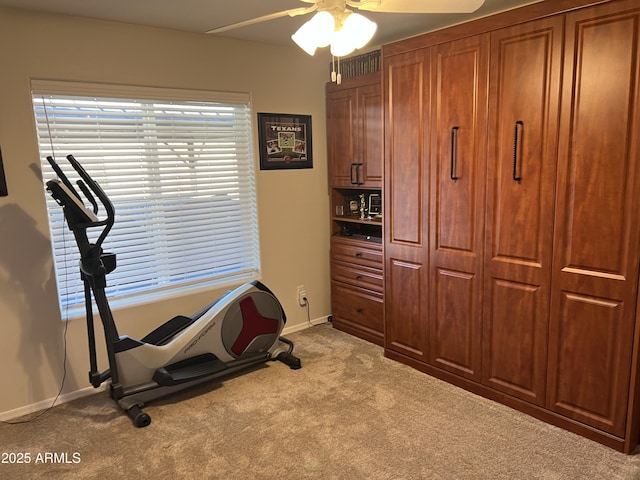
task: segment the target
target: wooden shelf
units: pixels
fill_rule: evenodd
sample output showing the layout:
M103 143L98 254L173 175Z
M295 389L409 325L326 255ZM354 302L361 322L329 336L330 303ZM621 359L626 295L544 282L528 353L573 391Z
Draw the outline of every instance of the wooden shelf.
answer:
M331 219L335 221L354 223L363 224L373 224L377 225L382 223L382 217L367 219L360 219L359 216L335 216Z

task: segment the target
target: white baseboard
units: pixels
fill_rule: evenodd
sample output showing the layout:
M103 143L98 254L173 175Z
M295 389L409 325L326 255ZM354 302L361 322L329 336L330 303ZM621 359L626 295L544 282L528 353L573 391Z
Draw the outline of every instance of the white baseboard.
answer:
M0 412L0 421L8 421L46 409L50 408L55 405L66 403L76 399L91 395L101 391L105 391L108 387L108 384L104 384L97 389L90 386L68 393L61 394L57 399L54 397L47 399L15 409L4 412ZM318 324L326 323L328 317L322 317L312 321L310 326L309 322L305 322L289 326L283 329L282 334L285 335L304 330Z
M311 325L309 322L304 322L289 326L285 326L282 332L283 335L285 335L304 330L313 326L327 323L328 319L328 316L324 316L311 321Z
M60 404L66 403L76 399L84 397L106 390L108 384L105 384L96 389L91 386L78 390L60 395L57 399L54 397L47 399L12 410L0 413L0 421L9 421L17 418L44 410Z

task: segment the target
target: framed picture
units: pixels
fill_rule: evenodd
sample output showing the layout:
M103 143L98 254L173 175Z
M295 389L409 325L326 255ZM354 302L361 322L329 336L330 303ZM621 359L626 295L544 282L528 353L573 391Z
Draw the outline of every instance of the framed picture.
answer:
M369 200L368 211L369 215L378 215L382 213L382 200L380 194L369 194Z
M311 115L302 115L267 113L258 113L258 122L260 165L261 170L313 168L312 150Z

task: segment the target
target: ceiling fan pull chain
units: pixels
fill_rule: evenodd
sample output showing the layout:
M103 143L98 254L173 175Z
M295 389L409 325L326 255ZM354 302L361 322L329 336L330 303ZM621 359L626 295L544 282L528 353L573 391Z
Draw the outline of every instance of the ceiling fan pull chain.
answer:
M336 82L337 79L335 67L335 58L332 54L332 65L331 80L332 82Z
M337 71L336 82L339 86L341 83L341 79L342 77L340 71L340 57L338 57L337 65L338 65Z

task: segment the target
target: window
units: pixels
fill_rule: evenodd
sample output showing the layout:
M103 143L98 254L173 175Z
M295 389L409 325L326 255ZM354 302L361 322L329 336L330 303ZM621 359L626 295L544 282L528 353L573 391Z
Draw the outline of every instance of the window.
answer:
M117 269L107 277L107 291L112 307L134 304L205 288L229 286L258 277L260 265L251 127L250 99L248 94L205 92L42 81L33 80L32 94L42 167L46 179L55 176L45 157L52 155L66 172L73 172L65 157L71 153L102 187L113 202L116 214L115 225L102 247L117 254ZM84 308L83 287L79 275L77 246L64 221L61 207L46 194L60 304L63 319L80 315Z

